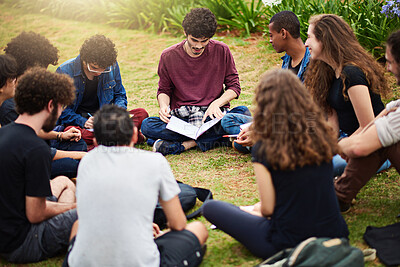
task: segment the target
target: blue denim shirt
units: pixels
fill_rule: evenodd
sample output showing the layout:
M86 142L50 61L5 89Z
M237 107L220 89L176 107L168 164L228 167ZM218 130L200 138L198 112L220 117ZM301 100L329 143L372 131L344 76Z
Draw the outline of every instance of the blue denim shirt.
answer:
M57 125L71 125L83 127L87 119L76 113L77 110L82 101L85 87L84 81L84 77L82 72L80 55L75 58L69 60L65 62L57 68L56 72L67 74L73 78L76 91L76 98L73 104L67 107L62 113L58 121ZM111 72L100 74L99 79L97 93L99 101L99 106L101 107L106 104L113 104L127 109L127 100L125 88L122 84L118 61L111 68Z
M300 79L303 83L304 81L304 75L305 71L310 59L310 53L308 47L306 47L306 51L302 61L297 75ZM283 60L282 65L282 69L288 69L291 57L287 54L280 58Z

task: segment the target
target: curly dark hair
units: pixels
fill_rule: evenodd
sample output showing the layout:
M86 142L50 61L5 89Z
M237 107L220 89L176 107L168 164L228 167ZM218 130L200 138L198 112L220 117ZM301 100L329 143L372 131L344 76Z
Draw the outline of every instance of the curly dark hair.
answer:
M338 153L338 149L337 141L332 128L328 125L321 111L314 102L310 94L295 74L288 70L277 69L266 72L261 79L256 89L256 94L255 98L256 108L254 114L254 121L251 127L254 140L261 143L260 148L257 153L259 157L266 160L273 169L286 170L293 170L297 167L302 167L306 165L313 165L331 161L333 156Z
M6 55L0 55L0 88L2 88L6 83L8 79L12 79L17 77L17 69L18 67L16 61L12 56Z
M361 69L365 75L369 84L369 90L382 96L386 96L390 93L390 89L384 76L385 72L384 68L360 45L351 27L344 19L337 15L331 14L324 14L310 17L309 24L314 26L314 34L317 40L321 43L322 47L321 53L328 59L333 62L339 69L343 69L347 65L353 65ZM305 85L311 92L315 100L325 113L331 114L331 108L327 100L331 85L335 76L335 72L333 68L325 62L320 60L313 60L312 57L305 76ZM342 72L340 77L343 83L343 97L348 100L345 83L346 75Z
M53 100L54 105L60 104L65 106L73 103L75 96L75 89L73 81L68 75L56 73L52 73L43 68L35 67L25 72L26 73L19 78L17 88L16 88L14 100L15 100L16 111L20 114L26 113L32 115L40 112L47 106L50 100Z
M4 50L6 54L11 55L16 59L18 65L18 69L17 73L19 77L21 75L29 68L34 67L38 67L47 68L49 64L57 65L59 57L59 51L56 47L52 45L48 39L41 35L32 31L28 32L23 31L16 37L11 40L6 46Z
M130 144L132 139L134 124L128 113L125 109L115 105L105 105L95 114L94 121L94 134L99 145L110 146L125 146Z
M117 59L117 51L113 42L108 38L103 35L97 34L84 41L80 49L81 60L87 63L92 63L97 65L102 68L106 68L113 65Z
M400 30L396 30L398 31L392 33L389 37L386 43L387 45L387 49L390 49L390 51L393 56L395 61L399 64L400 64Z
M273 23L272 27L276 32L280 32L282 28L283 28L288 31L294 39L300 38L300 23L297 16L291 11L281 11L272 16L272 17L269 22L269 24Z
M211 38L215 34L217 27L217 21L215 16L209 9L205 8L194 8L186 15L182 23L182 26L186 34L187 35L191 35L196 38Z

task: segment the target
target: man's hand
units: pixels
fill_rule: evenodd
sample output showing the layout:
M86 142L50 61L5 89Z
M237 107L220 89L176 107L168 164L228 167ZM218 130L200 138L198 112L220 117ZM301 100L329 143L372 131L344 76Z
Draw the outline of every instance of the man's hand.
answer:
M157 224L153 223L153 237L155 238L159 237L162 233L160 230L159 226Z
M94 116L93 118L93 116L91 117L85 122L84 127L87 129L93 129Z
M243 146L252 146L254 145L253 141L251 137L251 131L248 126L248 128L243 129L239 134L237 140L236 138L235 142Z
M66 131L62 133L61 138L66 141L73 141L78 142L81 138L81 132L77 129L73 127L72 127Z
M224 115L220 108L219 102L215 101L213 101L209 106L206 111L203 117L202 122L204 122L208 116L212 119L217 118L222 118Z
M164 106L166 107L160 107L159 114L160 119L164 122L167 123L169 123L169 118L171 117L170 113L170 109L169 106Z
M348 137L344 137L346 138L342 138L338 143L338 144L340 148L340 154L339 154L347 163L349 159L349 157L345 152L345 147L348 140Z

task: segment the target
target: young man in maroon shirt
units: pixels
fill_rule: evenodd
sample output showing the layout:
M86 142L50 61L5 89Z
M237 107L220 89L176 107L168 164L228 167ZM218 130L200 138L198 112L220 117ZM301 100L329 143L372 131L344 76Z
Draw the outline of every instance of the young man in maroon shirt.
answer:
M239 79L234 60L228 46L221 42L210 39L215 33L217 26L216 18L210 10L205 8L196 8L186 15L182 24L187 39L166 49L162 53L158 67L159 83L157 97L160 109L158 117L151 117L144 120L142 124L142 132L148 139L148 143L153 146L154 151L160 152L164 155L171 154L179 154L186 150L197 146L204 151L227 142L221 137L226 134L219 122L196 140L191 139L167 129L166 126L171 116L175 116L196 126L200 126L204 121L216 118L222 118L226 112L251 115L247 107L242 106L229 110L229 102L238 97L241 91Z

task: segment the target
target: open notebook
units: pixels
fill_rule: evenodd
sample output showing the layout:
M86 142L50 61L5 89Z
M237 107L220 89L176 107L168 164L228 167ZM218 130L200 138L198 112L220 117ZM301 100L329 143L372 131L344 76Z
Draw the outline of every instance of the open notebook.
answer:
M222 119L220 118L216 118L205 123L200 127L197 127L182 120L174 116L172 116L169 122L166 127L168 129L188 137L195 140L201 135L216 124Z

